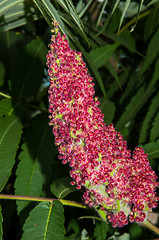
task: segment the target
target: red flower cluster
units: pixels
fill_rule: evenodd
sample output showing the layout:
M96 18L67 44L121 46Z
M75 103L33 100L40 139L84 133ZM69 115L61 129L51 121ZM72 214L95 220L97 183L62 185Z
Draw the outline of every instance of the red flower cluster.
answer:
M86 204L94 207L97 211L106 213L108 220L112 223L113 227L121 227L132 221L142 222L146 220L147 213L157 206L157 199L155 190L158 183L156 182L157 176L150 166L147 157L142 148L136 148L131 159L131 154L127 147L127 143L123 139L119 132L114 129L113 125L106 126L103 120L103 114L98 106L100 103L97 97L94 97L94 85L82 58L82 54L71 49L65 35L61 35L58 29L58 24L55 20L54 28L49 51L47 58L48 73L50 77L49 100L50 125L53 125L53 132L55 136L55 143L58 147L59 157L65 165L68 162L71 168L70 175L73 178L72 185L76 184L77 189L84 188L83 198Z

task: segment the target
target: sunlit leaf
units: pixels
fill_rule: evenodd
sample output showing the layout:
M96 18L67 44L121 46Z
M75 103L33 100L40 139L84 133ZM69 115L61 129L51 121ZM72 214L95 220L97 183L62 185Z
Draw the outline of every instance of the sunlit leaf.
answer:
M24 0L14 0L16 1L10 0L6 0L8 1L1 1L0 6L0 18L1 16L0 29L2 31L6 31L23 25L30 21L35 20L36 20L39 18L39 14L33 3L29 0L27 2Z
M73 5L69 6L71 5L68 3L69 11L74 21L77 25L81 31L81 33L82 31L85 36L83 29L83 25L82 22L79 17L76 11L76 10L71 7Z
M111 14L112 16L117 7L120 1L121 0L116 0L114 4L113 8L111 12Z
M103 5L98 18L97 22L97 26L98 26L101 20L103 14L106 6L108 2L108 0L104 0L103 3Z
M131 17L135 15L139 15L137 14L139 13L144 10L145 10L145 6L143 4L144 0L140 0L140 4L139 2L131 1L126 12L126 16L129 17ZM125 3L122 1L121 2L119 6L120 10L123 11Z
M117 240L115 239L122 240L130 240L130 234L126 233L125 233L121 235L120 234L119 232L114 232L114 234L106 240Z
M79 17L82 18L82 17L85 13L89 7L93 0L89 0L86 4L85 6L81 11L81 13L79 9ZM78 10L78 4L82 1L79 1L77 5L77 12ZM81 5L82 5L82 4L81 3Z
M26 221L23 228L24 232L21 240L63 240L64 238L65 231L63 223L64 223L63 207L61 203L59 201L55 201L51 203L49 202L44 202L40 203L30 212L29 216Z
M140 14L141 10L142 12L145 8L144 4L143 6L144 0L140 0L139 8L138 9L138 13L136 19L136 21L133 27L133 30L135 28L139 19Z
M132 0L126 0L122 13L120 20L119 27L118 29L120 29L121 25L122 25L123 21L124 18L128 8L131 1Z
M87 230L84 228L81 233L81 240L85 240L89 239Z
M67 35L67 31L66 33L65 27L58 12L50 1L51 0L34 0L34 1L44 17L51 22L54 19L56 19L57 22L59 22L59 26L62 32Z
M130 240L130 234L129 233L125 233L123 234L117 238L120 240Z
M16 20L15 21L4 25L3 27L0 27L0 30L5 31L11 30L22 26L28 23L29 22L25 19L27 18L24 18ZM32 19L33 20L35 21L36 20L39 18L37 15L33 14Z
M64 23L64 19L62 17L62 13L58 11L50 1L51 0L34 0L34 1L41 12L42 14L48 22L49 24L53 19L57 19L55 20L60 23L59 24L60 29L64 35L65 34L68 37L70 35ZM75 23L76 23L84 37L87 39L85 34L83 30L83 24L71 0L67 1L60 0L56 1L59 3L66 12L66 13L70 15Z
M65 0L57 0L57 3L62 6L63 9L68 13L69 13L68 5L67 5Z
M147 6L148 7L152 5L153 4L154 4L159 1L159 0L153 0L149 2Z

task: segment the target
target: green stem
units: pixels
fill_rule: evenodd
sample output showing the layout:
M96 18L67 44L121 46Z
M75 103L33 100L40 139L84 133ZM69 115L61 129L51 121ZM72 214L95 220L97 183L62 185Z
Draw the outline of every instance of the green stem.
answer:
M0 95L7 98L12 98L12 97L8 95L1 92L0 91Z
M129 27L136 22L136 18L134 18L130 21L119 30L117 35L119 35L125 30ZM138 18L138 20L144 18L142 17L147 17L145 16L149 15L150 11L149 10L141 14Z
M140 223L140 224L148 228L154 232L159 235L159 228L157 227L152 223L148 220L144 221L146 222Z
M32 104L28 103L28 106L34 109L39 110L39 111L48 113L49 112L45 109L43 109L39 107Z
M16 200L31 201L44 202L48 201L46 202L52 202L57 199L50 198L36 197L28 196L12 195L4 194L0 194L0 199ZM61 199L58 199L62 204L66 206L70 206L82 208L87 208L84 203L81 203L73 201Z
M48 114L48 111L39 107L32 104L28 103L28 106L34 109L39 110L42 112L47 112ZM4 93L0 92L0 96L2 96L8 98L15 98ZM21 101L21 99L16 99L17 101Z

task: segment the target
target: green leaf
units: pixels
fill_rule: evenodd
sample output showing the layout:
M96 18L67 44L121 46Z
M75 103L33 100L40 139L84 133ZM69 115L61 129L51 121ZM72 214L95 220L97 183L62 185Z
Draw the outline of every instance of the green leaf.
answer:
M149 44L146 56L142 69L141 69L139 77L141 78L141 77L150 66L157 57L159 53L159 28L153 36Z
M120 105L126 101L127 101L128 98L128 96L129 98L131 91L132 93L135 88L137 84L137 78L135 74L131 76L129 76L129 80L126 86L126 88L122 95L121 96L119 103ZM128 74L127 75L128 77Z
M12 100L7 98L3 98L5 99L0 100L0 118L6 116L6 115L10 115L14 108L13 108L12 104Z
M17 100L10 98L2 98L4 99L0 100L0 117L4 117L10 115L14 113L15 115L19 117L20 120L23 120L25 115L28 110L27 104L24 102L23 101L17 102Z
M53 140L53 136L50 128L48 124L48 119L47 115L43 114L39 114L37 117L32 120L28 129L26 132L25 142L22 147L22 151L19 157L20 161L16 173L17 177L15 183L15 195L33 196L37 197L42 194L43 186L44 184L48 184L51 180L52 172L51 165L53 165L53 161L55 156L55 149ZM30 203L22 201L17 201L18 213L19 213Z
M101 98L99 99L101 103L100 108L101 106L101 110L104 115L104 121L107 125L108 124L112 123L112 119L113 120L116 109L115 104L113 102L103 99L105 98Z
M103 3L103 5L98 18L97 23L97 27L99 24L103 14L108 1L109 0L104 0Z
M143 1L145 0L140 0L140 3L134 1L130 2L130 3L126 12L126 16L129 17L133 17L133 16L138 14L139 11L139 13L144 10L145 10L145 6L143 5ZM119 7L122 12L124 8L124 6L125 3L124 2L120 2L120 3Z
M147 88L149 89L150 92L152 88L153 90L154 86L159 78L159 59L158 59L155 64L155 68L154 73L152 79L149 84Z
M119 232L114 232L113 236L110 237L106 240L130 240L130 234L126 233L125 233L121 235L120 234Z
M90 51L89 56L91 60L95 65L97 69L104 65L105 62L111 57L113 53L119 45L119 43L116 43L112 44L108 44L103 47L99 47L95 49L91 50L91 53Z
M131 224L129 230L130 228L129 232L130 230L130 235L132 240L141 239L142 237L142 233L143 235L142 229L139 225L135 224Z
M121 117L118 122L116 127L119 129L125 125L125 124L134 119L137 113L149 98L155 90L155 85L157 81L159 78L159 59L158 59L155 66L155 70L152 79L146 89L145 91L144 86L140 88L136 94L137 95L134 95L130 101L130 103L126 106L126 110ZM129 92L130 94L130 91Z
M42 193L42 187L45 182L45 176L43 175L41 165L38 159L39 158L35 159L30 155L30 152L27 146L27 144L23 144L22 148L22 152L19 157L21 161L20 162L17 169L16 173L17 177L15 183L15 195L32 196L38 197L43 194ZM17 209L19 214L26 206L28 206L29 202L23 201L17 201Z
M126 68L128 69L119 75L119 80L120 84L119 85L118 81L113 81L113 82L109 88L107 92L108 99L112 98L112 97L115 93L116 92L120 89L121 91L120 87L121 85L121 88L126 84L128 75L130 68Z
M86 229L84 228L81 232L81 240L85 240L89 239L88 233Z
M69 14L68 4L65 3L68 1L62 0L57 0L57 3L62 6L63 9Z
M68 194L77 190L76 188L70 185L71 179L68 177L64 177L62 178L56 179L51 185L51 192L58 198L63 198L68 195Z
M126 0L122 13L120 20L119 27L118 29L120 29L121 26L124 18L126 14L128 8L131 1L132 0Z
M95 76L100 88L101 88L101 92L102 91L105 98L106 98L106 93L104 85L101 77L96 67L92 61L89 56L89 54L87 54L79 42L77 41L76 43L78 47L83 54L83 55L86 59L92 71Z
M79 28L81 32L82 32L85 37L86 37L84 32L83 29L83 24L74 6L71 0L66 0L66 1L68 8L68 12L72 17L72 18ZM64 4L63 2L65 1L60 0L56 0L60 3L62 2L63 4L61 5L65 5Z
M137 52L136 53L143 56L142 54L135 49L135 45L132 41L132 39L130 42L130 38L129 36L129 41L127 41L127 37L126 36L126 40L124 36L121 36L126 34L118 35L117 37L117 34L112 32L112 31L109 30L104 33L103 34L104 36L109 38L113 40L114 42L118 42L122 45L126 47L129 51L133 52Z
M96 222L96 224L94 230L94 238L97 240L105 240L107 236L108 228L109 230L109 225L107 223L103 222Z
M79 17L82 18L82 17L85 13L89 7L93 0L89 0L86 4L82 2L84 1L81 0L79 1L78 2L76 8L77 12L81 12L79 13ZM82 4L84 6L82 10Z
M51 0L34 0L35 3L50 26L50 24L53 19L56 19L57 22L59 22L59 26L62 33L66 35L67 37L71 35L64 23L65 19L63 19L62 14L62 12L56 10L56 9L50 1ZM87 38L83 30L83 26L82 22L79 17L73 4L72 1L68 0L65 2L61 0L57 0L58 4L60 4L65 11L66 11L67 15L71 16L73 20L77 25L80 31L86 39L88 39Z
M0 60L0 86L2 86L4 82L5 69L3 64Z
M29 21L36 20L39 18L39 13L33 4L28 0L27 2L24 0L9 0L5 1L1 1L0 6L0 17L4 16L3 17L3 20L1 20L0 27L0 31L6 31L25 24Z
M153 4L154 4L159 1L159 0L153 0L150 2L149 3L147 6L148 7L152 5Z
M43 69L45 65L47 49L43 41L39 38L40 39L33 40L28 44L26 45L24 53L23 51L20 52L16 62L12 70L11 82L12 86L12 93L13 95L18 97L23 98L30 96L35 96L38 90L38 88L42 80L43 74Z
M130 32L134 31L135 28L139 19L140 13L141 11L145 10L145 6L143 5L144 1L145 0L140 0L140 5L139 3L138 11L135 23L132 27L130 31ZM130 2L130 4L131 4L131 3Z
M133 96L129 103L126 107L126 109L120 118L116 125L116 127L118 130L125 126L128 122L133 120L134 119L136 114L147 99L144 93L145 93L144 88L145 87L141 87L138 91L136 95Z
M157 22L159 17L159 13L157 8L152 8L152 9L146 20L144 32L144 39L147 41L151 36L157 28L158 24Z
M145 151L148 155L149 160L150 159L159 158L159 140L158 140L155 142L148 143L142 146Z
M79 221L78 221L74 218L70 218L68 224L67 230L67 234L70 233L71 231L71 235L69 234L71 240L72 239L76 239L79 234L80 234L80 230Z
M156 139L159 135L159 113L158 113L153 122L152 127L150 134L150 142L155 141L153 140L157 140Z
M140 144L145 142L146 140L146 139L148 132L149 126L150 128L151 121L157 111L157 110L159 107L159 91L157 94L152 100L147 113L145 118L144 119L140 132L139 142Z
M0 31L6 32L7 31L20 27L28 23L28 19L27 21L26 18L22 18L22 19L15 20L14 22L9 22L11 23L6 24L2 27L0 27ZM33 14L31 18L31 19L35 21L40 18L36 15L38 14Z
M106 64L107 65L105 65L108 70L115 79L120 89L122 89L120 81L116 72L115 68L112 63L111 64L108 60Z
M0 240L3 240L3 224L2 226L3 222L2 209L0 205Z
M50 1L51 0L34 0L35 3L39 9L42 15L45 17L46 21L52 22L51 21L54 19L56 19L57 22L59 22L59 26L63 34L67 35L67 34L64 23L63 22L61 19L61 18L58 12Z
M8 82L10 89L11 82L10 84L11 76L11 69L12 67L16 69L17 68L19 67L15 66L15 62L19 55L21 50L24 48L25 37L21 33L19 34L18 35L16 31L8 31L0 34L0 45L4 47L2 48L1 46L0 51L0 57L7 71L5 71L5 79L4 90L6 86L5 84ZM24 56L24 55L23 53L21 60L21 63ZM19 69L16 70L19 71ZM8 90L7 91L8 93Z
M125 41L127 41L127 44L132 47L131 48L132 49L136 49L136 43L133 37L131 32L129 31L131 30L126 29L123 31L122 30L120 34L120 38L121 38ZM130 50L130 46L129 48Z
M30 212L29 216L26 221L23 228L24 232L21 240L63 240L64 238L65 231L64 226L64 221L63 208L62 204L58 201L55 201L51 203L49 202L44 202L40 203Z
M130 240L130 234L129 233L125 233L123 234L117 238L120 240Z
M112 16L117 7L120 1L121 0L116 0L116 2L114 4L113 8L111 12L111 14Z
M22 126L19 120L12 114L9 116L5 116L7 117L0 118L0 164L0 192L3 189L8 179L11 174L11 171L15 161L15 158L18 147L18 143L19 143L22 132Z

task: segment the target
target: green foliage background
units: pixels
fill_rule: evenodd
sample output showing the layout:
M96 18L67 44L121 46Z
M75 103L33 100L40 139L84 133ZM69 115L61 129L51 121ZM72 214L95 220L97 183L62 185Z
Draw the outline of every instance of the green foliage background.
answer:
M158 175L159 165L158 161L159 157L159 0L146 1L116 0L112 1L106 0L102 1L84 0L73 1L69 0L0 0L0 192L0 198L9 198L15 200L1 200L0 215L0 239L13 239L55 240L70 239L84 240L89 239L108 240L137 240L143 238L151 239L155 237L154 233L135 224L130 224L121 229L113 229L110 224L100 221L98 216L94 210L86 208L81 204L81 192L70 186L69 167L63 165L58 159L51 127L49 125L47 91L49 83L46 67L46 56L50 39L51 23L54 17L60 24L61 33L66 34L72 48L81 51L89 72L94 78L96 94L100 100L105 122L114 124L116 129L121 132L133 152L135 146L142 145L148 156L152 167ZM62 200L49 201L53 198Z

